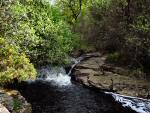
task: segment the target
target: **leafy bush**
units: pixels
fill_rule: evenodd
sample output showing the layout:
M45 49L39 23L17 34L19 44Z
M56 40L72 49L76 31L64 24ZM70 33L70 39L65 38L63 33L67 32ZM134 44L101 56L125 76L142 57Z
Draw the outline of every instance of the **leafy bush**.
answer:
M18 46L19 47L19 51L24 52L34 64L53 63L59 64L63 64L67 62L66 61L68 55L74 48L78 46L78 35L75 34L71 32L70 27L71 26L67 25L60 13L60 9L54 6L51 6L48 1L47 3L45 0L17 0L10 4L10 8L6 8L9 10L6 12L4 10L4 13L9 12L11 16L9 17L11 18L9 24L10 26L7 25L3 31L5 31L4 35L3 36L7 41ZM4 21L3 16L2 21L7 24L8 20L7 22Z
M2 38L0 38L0 84L6 83L10 83L14 81L14 79L16 79L20 81L24 80L31 79L35 78L36 74L36 70L35 70L33 65L31 64L29 60L26 56L26 55L22 53L20 54L17 49L18 49L17 47L13 45L8 43Z

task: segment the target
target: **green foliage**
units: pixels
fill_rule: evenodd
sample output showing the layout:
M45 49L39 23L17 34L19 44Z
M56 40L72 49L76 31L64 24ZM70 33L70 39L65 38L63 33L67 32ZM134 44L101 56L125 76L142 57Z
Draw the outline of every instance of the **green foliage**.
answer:
M85 43L89 45L94 45L96 50L102 51L104 52L111 53L113 53L108 56L109 61L114 62L118 62L133 68L142 68L144 72L145 71L149 69L150 65L150 9L150 1L148 0L134 0L136 1L128 0L90 0L82 1L81 10L79 10L79 1L75 0L58 0L58 4L57 4L62 10L62 14L67 22L72 24L73 22L73 26L72 26L74 31L80 33L82 42L83 41L85 41L81 47L81 48L86 48L86 47ZM80 13L76 21L74 21L74 19L72 9L76 14ZM73 4L70 3L72 2Z
M20 109L22 105L21 101L15 98L13 100L13 109L15 113L19 113L19 109Z
M150 1L148 0L140 0L136 1L126 0L88 0L88 5L86 9L86 15L80 18L78 22L80 26L75 26L77 30L76 31L80 33L83 39L83 40L87 41L87 43L94 45L97 50L99 50L110 53L118 53L125 58L121 58L125 64L132 66L138 65L140 67L143 65L150 65L149 59L150 59L149 53L150 51L150 9L149 4L150 6ZM116 55L112 54L114 55L110 55L110 59L116 61L117 61Z
M36 71L34 67L30 62L32 62L35 66L42 65L46 63L55 64L64 64L68 63L68 56L75 48L79 47L79 40L78 35L72 32L70 26L63 20L63 16L61 16L61 11L58 7L50 5L50 2L47 0L5 0L0 3L1 7L0 12L0 50L0 80L1 84L13 82L14 78L20 81L34 78L36 74Z
M84 15L85 17L86 10L88 5L86 5L90 2L87 0L56 0L56 5L61 9L62 9L61 13L63 17L70 25L73 25L77 24L79 18Z
M114 53L112 53L108 55L107 60L110 62L119 62L120 59L121 61L121 57L120 53L116 52Z
M15 46L6 42L3 38L0 38L0 84L6 83L10 83L14 81L14 79L16 79L20 81L24 80L33 79L35 78L36 74L36 70L35 70L33 65L31 64L29 60L26 56L25 54L21 53L21 55L18 51L18 48Z
M134 29L138 31L149 32L150 30L150 19L144 15L140 16L139 15L136 19L135 23L130 25L132 26L131 27Z
M129 76L142 79L147 79L146 76L146 74L144 73L142 68L135 68L137 69L132 69L130 73L129 72Z
M80 45L79 50L83 52L84 53L95 52L96 51L94 45L89 45L91 44L86 43L86 41L80 41Z
M143 69L143 65L144 66L150 67L150 10L150 0L139 0L135 1L127 0L57 0L55 5L51 5L49 0L5 0L0 3L1 7L0 12L0 34L1 44L4 48L0 48L1 52L5 51L1 57L1 67L3 71L1 71L1 77L5 76L4 78L9 77L8 82L17 77L20 81L29 77L26 75L34 75L35 73L34 67L29 63L31 62L35 65L42 65L47 63L54 64L64 64L68 63L68 55L74 50L78 48L84 51L89 51L100 50L106 52L113 53L108 56L108 60L113 62L117 62L121 60L125 63L129 62L127 65L139 67ZM20 68L16 71L16 62L20 62L18 63L24 65L22 71ZM9 57L13 59L9 65ZM9 53L10 47L13 51L13 53ZM30 74L26 69L32 70ZM76 33L80 34L81 40L79 37ZM10 73L22 73L20 74L12 74Z
M20 1L22 0L17 0L13 4L12 3L9 11L11 16L12 21L10 22L10 26L6 26L8 27L6 28L10 30L5 30L5 37L7 41L12 43L20 47L19 51L24 52L30 59L34 64L53 63L60 64L64 64L66 60L67 56L77 45L78 37L77 35L72 33L69 26L68 26L62 18L60 11L61 10L54 6L50 6L49 2L42 0L28 0Z

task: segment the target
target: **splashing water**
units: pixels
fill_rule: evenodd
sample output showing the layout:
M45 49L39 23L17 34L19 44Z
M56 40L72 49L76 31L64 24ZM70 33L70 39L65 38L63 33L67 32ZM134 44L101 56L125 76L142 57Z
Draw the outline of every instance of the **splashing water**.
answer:
M71 85L71 77L67 75L64 68L63 67L59 67L45 66L47 67L43 67L38 70L38 76L37 80L47 81L52 83L54 85L62 86Z
M62 67L55 67L48 65L50 66L44 66L39 69L38 70L38 76L37 80L47 81L52 83L54 85L60 86L64 86L71 85L71 78L70 76L73 69L78 63L80 63L81 60L83 60L83 57L79 57L78 59L72 58L70 58L72 63L70 71L67 73L66 72L64 68Z
M84 59L84 57L79 57L78 59L72 58L71 59L72 63L73 61L73 66L72 64L70 71L69 70L68 75L71 75L72 71L77 64L81 62L80 61Z

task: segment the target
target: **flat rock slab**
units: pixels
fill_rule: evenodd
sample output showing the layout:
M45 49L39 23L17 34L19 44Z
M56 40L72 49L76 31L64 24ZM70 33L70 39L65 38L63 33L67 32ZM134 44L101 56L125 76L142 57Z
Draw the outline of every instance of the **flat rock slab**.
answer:
M91 57L93 58L89 58L88 60L85 60L76 67L79 69L88 69L99 70L102 65L103 65L106 58L107 57L103 57L101 60L99 57Z
M150 81L146 81L146 80L134 77L130 75L129 74L129 70L121 67L117 67L112 64L110 64L106 63L106 60L107 56L98 56L97 54L97 52L95 56L93 54L92 54L94 57L89 57L89 58L82 61L76 66L74 70L73 75L75 79L76 80L85 85L99 88L99 89L109 91L114 91L120 94L130 96L145 98L149 99L150 97ZM86 56L90 56L90 53L89 55Z

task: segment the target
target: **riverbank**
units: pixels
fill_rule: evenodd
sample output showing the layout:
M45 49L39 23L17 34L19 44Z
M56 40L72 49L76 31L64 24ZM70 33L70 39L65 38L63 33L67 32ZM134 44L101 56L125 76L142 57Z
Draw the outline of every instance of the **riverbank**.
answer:
M139 78L131 75L131 71L129 69L121 67L116 66L112 64L106 62L107 55L103 55L99 53L94 53L90 54L87 54L83 56L88 56L82 61L74 68L72 76L73 76L73 79L87 86L91 87L95 87L100 89L101 90L115 92L124 95L138 97L148 99L150 99L150 83L149 81L142 78Z
M5 89L1 87L0 88L0 113L32 113L31 103L30 105L20 93L19 91L10 89Z
M110 64L107 62L106 61L107 55L103 55L99 53L92 53L84 55L85 59L80 62L74 69L72 75L72 79L89 88L98 90L104 92L109 95L111 95L116 102L117 103L120 105L120 103L123 107L131 109L137 112L138 113L149 113L150 111L150 82L142 78L138 78L130 74L131 72L129 69L121 67L118 67L112 64Z

